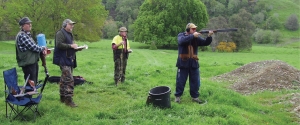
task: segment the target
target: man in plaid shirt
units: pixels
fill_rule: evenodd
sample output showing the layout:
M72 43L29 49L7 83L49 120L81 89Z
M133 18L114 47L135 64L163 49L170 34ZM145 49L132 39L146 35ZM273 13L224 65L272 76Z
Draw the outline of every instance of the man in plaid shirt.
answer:
M16 59L19 67L23 67L22 68L24 74L24 78L26 81L26 79L29 75L29 80L33 80L36 84L38 80L38 71L39 69L38 64L40 53L41 51L45 57L46 53L47 55L47 48L45 47L38 46L36 41L34 41L32 37L30 32L32 27L31 20L27 17L23 17L19 22L20 27L21 29L16 36ZM30 86L28 82L26 86Z

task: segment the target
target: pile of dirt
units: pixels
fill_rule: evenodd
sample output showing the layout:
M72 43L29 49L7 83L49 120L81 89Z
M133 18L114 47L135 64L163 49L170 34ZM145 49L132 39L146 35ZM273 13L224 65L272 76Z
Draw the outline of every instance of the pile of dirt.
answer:
M217 76L212 79L220 81L226 81L233 82L233 84L231 88L240 93L245 94L252 94L258 91L269 90L273 91L277 90L288 89L299 89L300 87L300 71L284 62L277 60L266 60L268 61L254 62L250 63L243 66L231 72Z
M250 63L243 66L231 72L214 77L213 76L213 80L222 81L233 83L230 87L234 90L244 95L253 94L257 92L266 90L275 91L285 89L293 89L295 90L300 89L300 70L293 67L284 62L277 60L266 60L268 61L254 62ZM300 93L294 93L290 95L286 95L291 98L282 102L287 102L293 105L293 112L300 117ZM283 98L287 99L286 97Z

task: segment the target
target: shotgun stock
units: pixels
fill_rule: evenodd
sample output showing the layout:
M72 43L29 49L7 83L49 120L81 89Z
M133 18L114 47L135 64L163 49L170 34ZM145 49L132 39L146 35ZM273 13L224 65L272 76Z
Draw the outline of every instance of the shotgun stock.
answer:
M40 58L42 62L42 66L44 67L44 72L45 70L46 75L48 75L48 70L46 66L46 55L44 55L41 51L40 53ZM47 52L47 54L50 54L51 52L52 51L48 49Z
M227 28L229 29L224 29L210 30L202 30L198 32L201 33L209 33L209 31L213 31L214 33L221 32L227 32L234 31L238 31L238 29L236 28Z

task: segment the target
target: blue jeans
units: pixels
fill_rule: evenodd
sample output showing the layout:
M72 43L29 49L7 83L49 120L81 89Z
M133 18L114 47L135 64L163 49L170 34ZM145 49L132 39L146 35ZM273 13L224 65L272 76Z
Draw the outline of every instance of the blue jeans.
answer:
M174 95L177 97L182 96L183 92L184 92L184 88L186 84L187 78L189 77L190 95L193 98L198 98L199 96L199 91L198 93L200 86L200 79L199 68L178 68L177 72L176 83L176 93Z

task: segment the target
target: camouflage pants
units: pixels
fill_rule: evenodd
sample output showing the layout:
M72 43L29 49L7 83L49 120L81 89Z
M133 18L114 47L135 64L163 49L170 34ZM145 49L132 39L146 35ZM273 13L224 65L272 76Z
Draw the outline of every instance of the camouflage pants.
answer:
M127 58L123 57L125 58L119 58L115 59L114 63L115 63L114 78L115 82L117 83L118 81L123 82L125 81L125 74L127 62Z
M59 84L60 84L60 96L71 97L73 96L74 86L74 81L72 73L73 69L71 66L60 66L60 68L62 72L62 73Z

